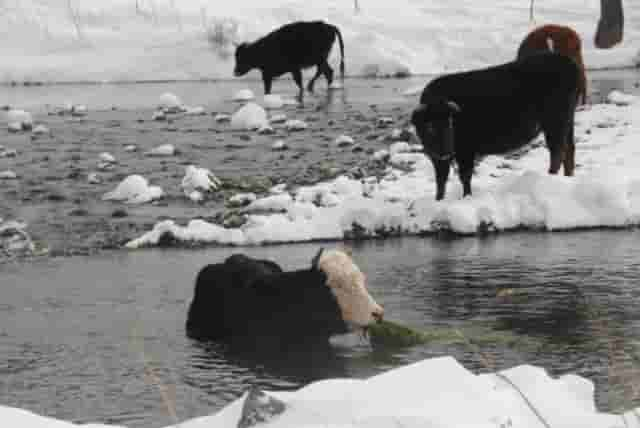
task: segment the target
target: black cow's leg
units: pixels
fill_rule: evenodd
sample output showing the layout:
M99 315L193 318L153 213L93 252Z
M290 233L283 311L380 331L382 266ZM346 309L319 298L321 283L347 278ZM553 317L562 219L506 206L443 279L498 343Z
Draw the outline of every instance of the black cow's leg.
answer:
M310 93L313 93L314 89L314 86L315 82L317 79L322 73L322 67L320 64L317 66L317 70L316 73L312 79L308 82L307 89Z
M469 196L472 194L471 187L471 180L473 172L474 164L474 159L472 155L471 157L463 158L458 157L457 160L458 166L459 172L458 170L459 177L463 187L463 197Z
M573 117L569 126L569 127L565 150L564 161L563 160L564 174L566 176L573 176L575 168L575 149L574 132L574 128Z
M299 89L299 93L298 98L301 103L303 99L303 93L304 93L302 81L302 74L300 69L297 69L291 72L294 79Z
M573 123L570 115L556 112L556 116L552 118L553 112L549 112L549 116L542 121L542 126L545 137L546 143L550 153L550 159L549 174L557 174L564 160L567 149L567 140L569 133L569 125Z
M436 200L441 200L445 197L446 185L450 169L450 160L432 160L436 175L436 183L437 187L436 196Z
M265 95L271 94L272 78L270 75L263 73L262 76L264 87L264 91Z

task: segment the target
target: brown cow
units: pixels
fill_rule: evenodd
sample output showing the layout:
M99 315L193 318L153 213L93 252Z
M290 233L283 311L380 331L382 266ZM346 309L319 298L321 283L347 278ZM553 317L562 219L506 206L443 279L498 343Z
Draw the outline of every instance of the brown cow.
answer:
M585 69L582 56L581 41L580 36L572 29L568 27L559 25L549 24L537 28L530 32L521 43L519 47L517 57L518 59L542 51L550 51L559 53L568 56L576 61L581 71L581 77L580 86L578 92L578 104L586 104L587 86L587 81Z

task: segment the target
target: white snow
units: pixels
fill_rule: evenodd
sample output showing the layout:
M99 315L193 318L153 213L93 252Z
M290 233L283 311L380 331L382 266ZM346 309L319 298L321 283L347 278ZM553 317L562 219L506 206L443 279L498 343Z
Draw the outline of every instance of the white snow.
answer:
M8 125L8 131L12 133L15 133L23 131L23 128L22 123L18 122L10 122Z
M232 99L235 101L249 101L254 99L255 97L253 91L249 89L241 89L234 94Z
M199 116L206 115L206 113L205 108L201 106L197 106L193 107L188 106L186 107L185 108L185 115L192 116Z
M214 117L214 121L220 123L225 122L229 122L231 119L231 115L224 113L219 113Z
M266 215L262 212L249 216L247 224L235 231L233 245L246 245L324 239L341 240L350 237L356 227L360 237L374 237L392 232L406 235L432 233L444 229L463 234L474 234L481 230L543 229L548 231L593 227L624 227L640 224L640 150L637 143L640 137L640 102L628 105L598 104L577 112L575 133L577 141L576 160L579 165L575 177L554 176L547 174L549 154L544 145L532 149L519 159L508 159L498 156L488 156L479 163L472 181L473 196L461 199L462 189L454 170L449 176L446 200L436 203L434 176L431 163L425 155L416 151L419 146L401 142L392 143L385 176L379 180L374 177L366 177L366 186L360 181L342 176L332 181L299 188L294 195L283 194L276 205L270 197L256 200L251 206L276 214ZM227 231L216 233L207 228L207 235L200 237L187 226L166 223L162 226L176 235L213 243L230 243ZM287 215L288 211L297 202L314 204L319 207L311 218ZM126 245L131 248L156 244L159 236L157 227ZM388 153L380 150L373 158L385 163Z
M261 135L271 135L275 133L275 131L270 125L266 124L264 124L259 128L257 129L257 133Z
M479 374L472 373L451 357L438 357L399 367L366 379L337 378L317 381L294 391L264 391L264 396L245 409L246 393L215 414L180 422L180 428L237 427L243 416L258 413L269 418L259 425L271 428L361 428L392 427L415 428L536 428L546 426L554 427L599 428L640 427L640 422L632 408L622 414L610 414L597 411L594 400L594 386L592 382L577 375L566 374L554 379L541 367L522 365L498 372ZM78 425L45 417L23 410L0 405L0 418L6 426L33 428L74 428ZM282 405L278 412L267 412L265 406L275 399ZM99 424L86 424L84 428L108 428Z
M228 202L229 206L242 206L247 205L253 202L257 199L256 195L253 193L240 193L231 197Z
M289 119L284 124L285 128L289 131L296 131L305 130L308 126L308 124L302 120L296 119Z
M287 150L289 148L287 144L282 140L276 140L272 145L272 150L279 151Z
M44 125L40 124L35 127L32 132L35 135L42 135L50 133L50 130Z
M104 162L111 163L115 163L116 161L115 157L109 153L105 152L99 154L99 159Z
M13 109L6 112L6 120L8 124L8 128L10 132L14 132L27 131L32 129L33 123L33 119L32 114L23 110Z
M184 106L181 99L176 95L172 93L167 92L162 94L159 99L158 107L162 110L168 113L175 113L180 112L184 110Z
M372 155L373 159L377 161L385 161L389 159L390 158L390 154L388 150L382 149L377 151Z
M349 75L411 73L437 73L489 65L514 58L519 43L534 25L551 22L569 25L575 28L583 38L585 63L589 67L629 66L636 63L640 38L640 28L632 23L640 21L640 5L635 2L624 3L626 23L623 43L610 50L595 50L593 40L599 14L599 0L548 0L535 6L534 22L529 21L529 1L496 0L491 2L465 1L371 0L361 1L361 11L356 13L352 1L332 0L311 3L306 0L273 0L261 2L250 0L211 3L207 0L149 0L134 2L127 0L72 0L68 2L49 0L23 0L5 3L0 21L5 37L0 38L0 53L4 60L0 81L127 81L178 79L231 78L234 62L232 43L253 40L286 23L296 20L324 19L338 26L343 34L346 52L346 70ZM337 72L339 49L334 47L329 61ZM247 77L256 78L259 74L252 72Z
M280 114L275 114L271 116L270 121L270 123L275 124L281 123L285 123L287 119L287 118L286 114L282 113L278 113Z
M17 179L18 176L17 175L14 171L8 170L4 171L0 171L0 180L10 180Z
M193 165L188 165L185 169L185 175L181 183L184 194L192 200L196 202L202 200L204 196L203 193L216 191L220 188L221 182L211 171L205 168L200 168Z
M231 127L236 130L255 130L268 125L267 114L264 108L253 102L248 102L231 116Z
M349 146L354 144L354 140L352 137L345 135L339 135L341 136L337 137L334 143L339 147Z
M166 119L166 115L164 111L155 111L152 115L152 120L157 121L165 121Z
M147 156L155 156L159 157L168 156L173 156L177 153L174 144L167 143L156 147L146 153Z
M71 115L77 117L81 117L86 116L88 112L88 108L86 106L82 105L73 105L71 111Z
M610 103L622 106L623 105L628 105L633 103L636 101L637 97L633 95L629 94L625 94L618 90L614 90L607 95L607 101Z
M263 99L263 106L267 109L279 109L283 107L285 103L284 102L281 96L276 94L268 94L270 95L265 95Z
M96 173L89 173L87 177L87 179L88 183L93 184L98 184L102 182L102 180L100 176Z
M123 201L130 204L138 204L150 202L163 196L163 190L158 186L149 186L147 179L139 175L130 175L123 180L114 190L103 195L102 200L108 200Z

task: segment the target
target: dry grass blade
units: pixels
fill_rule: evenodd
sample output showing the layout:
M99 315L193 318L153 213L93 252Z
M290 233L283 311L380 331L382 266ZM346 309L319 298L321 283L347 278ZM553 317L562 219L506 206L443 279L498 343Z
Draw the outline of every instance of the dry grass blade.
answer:
M541 414L520 388L505 375L496 371L494 365L490 361L488 357L484 355L480 348L464 335L457 328L455 331L469 348L473 350L479 357L484 366L489 370L492 370L496 376L507 383L516 391L517 391L523 400L536 416L545 428L551 428L551 426Z
M154 370L151 364L151 360L146 355L142 341L137 333L138 331L137 325L132 328L132 339L135 345L137 345L142 361L145 374L144 378L147 383L154 385L158 390L170 418L171 418L175 428L180 428L180 424L178 418L176 410L175 401L170 394L170 390L161 380Z

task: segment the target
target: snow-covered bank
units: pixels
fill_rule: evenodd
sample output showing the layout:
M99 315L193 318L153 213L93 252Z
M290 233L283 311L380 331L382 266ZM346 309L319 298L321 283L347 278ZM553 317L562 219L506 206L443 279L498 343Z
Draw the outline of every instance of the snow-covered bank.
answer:
M342 176L334 180L296 189L255 201L243 210L248 220L240 228L228 229L196 218L184 226L168 220L156 224L152 231L126 244L130 248L156 245L163 242L210 243L225 245L248 245L402 235L426 234L444 230L465 234L489 231L520 229L564 230L591 227L625 227L640 224L640 150L637 145L640 134L640 103L629 97L630 104L598 104L576 113L577 166L576 177L552 176L547 174L549 158L548 150L541 143L522 156L489 156L478 165L472 184L473 197L461 199L462 189L455 172L450 175L447 198L439 203L434 200L435 183L431 162L410 144L398 142L390 146L388 157L372 156L388 163L385 175L380 179L373 177L357 180Z
M355 13L352 1L332 0L311 3L303 0L241 0L212 4L205 0L72 0L68 2L49 0L14 0L2 3L0 51L4 60L0 81L91 81L230 78L233 65L231 41L252 40L285 23L295 20L325 19L339 26L345 38L347 72L351 75L396 73L437 73L498 63L514 58L520 40L536 25L549 22L570 25L580 33L584 41L586 66L593 68L628 66L636 63L640 38L640 4L625 1L626 24L623 44L611 50L595 50L593 42L599 11L599 0L551 0L536 4L535 23L529 21L529 3L500 0L490 2L437 0L426 3L421 0L359 0L361 12Z
M597 428L640 427L637 411L629 411L621 415L601 413L595 409L593 383L584 378L569 374L553 380L542 368L524 365L495 373L477 375L467 370L450 356L430 359L395 369L367 379L332 379L316 382L296 391L286 392L267 392L252 390L214 415L202 417L180 423L181 428L219 427L223 428L263 426L271 428L340 427L344 428L397 426L407 428L429 427L448 428L460 427L495 428L564 427ZM6 426L30 428L72 428L78 425L55 420L14 408L0 407L0 418ZM105 425L90 424L81 426L88 428L106 427Z

